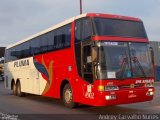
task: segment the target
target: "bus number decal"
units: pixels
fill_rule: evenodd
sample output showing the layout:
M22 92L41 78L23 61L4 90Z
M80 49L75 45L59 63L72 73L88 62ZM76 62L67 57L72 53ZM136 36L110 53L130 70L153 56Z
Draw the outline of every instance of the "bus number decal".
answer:
M87 90L85 94L85 97L90 99L94 99L94 93L92 91L92 85L87 85Z

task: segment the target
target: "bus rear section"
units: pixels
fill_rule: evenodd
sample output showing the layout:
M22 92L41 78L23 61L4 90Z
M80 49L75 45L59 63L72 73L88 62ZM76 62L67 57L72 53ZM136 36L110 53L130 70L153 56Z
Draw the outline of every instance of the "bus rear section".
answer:
M89 14L85 14L75 17L41 33L44 34L39 34L21 42L11 46L6 49L5 76L5 86L8 88L13 90L13 94L20 96L24 96L24 93L29 93L62 99L65 105L69 107L75 107L80 103L95 106L104 106L124 104L134 103L138 102L149 101L153 99L154 91L154 79L152 53L149 45L147 36L142 22L140 19L116 15L90 13Z

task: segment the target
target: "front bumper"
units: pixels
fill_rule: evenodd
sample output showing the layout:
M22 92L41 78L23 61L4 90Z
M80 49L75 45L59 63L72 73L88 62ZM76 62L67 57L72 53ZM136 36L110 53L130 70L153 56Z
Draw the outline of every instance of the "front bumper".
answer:
M114 105L127 104L141 102L147 101L151 101L153 98L154 88L142 88L144 89L140 88L142 89L136 89L120 90L108 92L99 92L96 97L95 100L96 98L94 105L95 106L110 106ZM106 99L110 97L107 96L116 96L114 97L112 98L114 99ZM147 94L150 93L151 93L151 95Z

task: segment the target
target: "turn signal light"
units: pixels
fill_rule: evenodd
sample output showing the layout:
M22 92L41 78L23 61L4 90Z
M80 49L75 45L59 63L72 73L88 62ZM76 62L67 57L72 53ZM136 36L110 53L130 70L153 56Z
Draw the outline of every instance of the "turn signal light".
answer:
M98 87L98 91L104 91L104 86L100 85Z

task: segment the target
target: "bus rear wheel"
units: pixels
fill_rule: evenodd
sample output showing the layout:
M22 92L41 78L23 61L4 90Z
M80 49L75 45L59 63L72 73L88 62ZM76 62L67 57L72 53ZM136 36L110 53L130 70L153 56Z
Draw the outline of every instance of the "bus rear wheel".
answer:
M17 84L13 83L13 92L12 90L13 94L13 95L17 96L17 90L16 85Z
M70 85L68 84L67 84L64 86L63 93L62 97L64 105L70 108L74 108L78 106L78 104L74 102L73 101L73 93Z
M23 97L25 95L22 91L21 93L21 85L19 81L16 86L17 88L17 94L19 97Z

